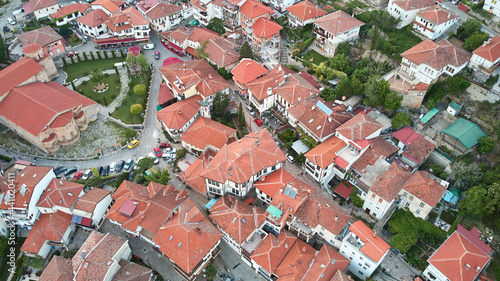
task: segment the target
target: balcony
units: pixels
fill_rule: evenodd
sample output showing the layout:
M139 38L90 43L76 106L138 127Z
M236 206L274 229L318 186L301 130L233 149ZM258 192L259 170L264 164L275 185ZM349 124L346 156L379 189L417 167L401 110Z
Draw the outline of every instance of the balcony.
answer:
M250 255L253 253L265 238L268 234L266 232L260 229L259 229L253 233L242 245L242 249L244 250Z
M309 238L310 237L311 237L313 233L312 228L297 218L296 218L290 223L290 227L293 229L297 230L299 233L304 235Z
M319 28L313 28L313 31L318 35L322 37L326 37L326 33L323 29Z
M346 161L351 164L359 155L359 152L356 152L352 150L351 149L349 146L346 146L339 152L336 154Z
M360 248L364 245L363 244L360 240L356 239L354 235L352 233L346 240L348 243L355 247L359 249Z

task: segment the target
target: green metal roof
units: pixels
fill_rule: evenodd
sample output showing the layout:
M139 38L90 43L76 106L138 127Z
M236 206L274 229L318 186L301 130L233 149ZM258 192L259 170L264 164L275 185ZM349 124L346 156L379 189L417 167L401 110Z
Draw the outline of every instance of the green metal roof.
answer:
M452 186L449 190L453 195L459 198L461 197L462 192L458 189Z
M276 217L278 218L282 215L282 211L275 207L271 205L267 208L267 210L266 211L270 213Z
M456 102L453 101L448 105L455 110L457 112L461 110L461 106L456 103Z
M442 133L446 134L453 137L457 139L468 149L472 147L478 143L477 140L482 137L487 135L478 125L462 118L460 118L442 131Z
M426 124L430 119L436 115L439 111L437 108L432 108L434 109L431 109L428 113L424 115L420 121L421 122L424 124Z

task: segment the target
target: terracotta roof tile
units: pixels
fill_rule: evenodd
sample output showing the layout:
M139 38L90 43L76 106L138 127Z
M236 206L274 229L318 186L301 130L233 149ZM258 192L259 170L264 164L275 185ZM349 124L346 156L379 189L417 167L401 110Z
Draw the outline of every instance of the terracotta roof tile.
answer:
M473 53L485 59L490 62L495 62L499 57L500 59L500 37L499 35L495 35L495 36L487 41L481 46L474 50Z
M169 38L177 42L182 44L189 38L190 34L191 31L183 27L179 27L178 29L166 31L160 34L165 38Z
M469 281L476 280L477 275L481 272L488 263L490 257L482 251L458 231L455 231L436 251L428 260L429 264L433 265L437 269L450 280L465 281ZM469 268L466 267L468 264Z
M48 45L52 43L64 39L50 26L46 26L30 31L26 32L17 36L18 39L22 44L27 45L31 43L39 43L43 47Z
M52 6L58 5L58 1L56 0L30 0L29 3L28 3L31 8L32 11L36 11L41 9L48 8Z
M234 42L224 38L220 37L216 38L209 39L204 51L208 54L207 58L213 62L219 67L226 67L236 63L239 59L239 53L240 52L236 51L237 46Z
M276 88L281 84L287 82L284 76L293 73L293 71L283 66L279 65L279 66L270 71L258 78L247 84L246 85L248 89L258 100L262 100L269 96L268 89L271 88L272 90L271 94L276 94Z
M200 116L184 133L181 140L194 146L200 150L200 151L204 151L208 145L212 146L218 149L221 149L230 137L236 135L236 130L232 128L226 126L210 119Z
M253 60L247 58L243 58L239 63L231 72L233 75L233 80L243 85L251 82L255 80L268 72L268 71L265 67Z
M300 75L298 73L292 72L288 77L283 85L278 87L274 89L276 93L284 99L290 106L294 106L301 101L305 100L310 97L318 94L320 91Z
M418 12L417 15L437 25L447 22L453 19L458 17L456 14L452 13L446 9L443 8L439 5L435 5L435 6Z
M441 180L431 178L429 173L424 171L417 171L410 177L402 187L402 188L421 200L426 203L433 207L438 203L440 199L443 195L446 190L446 187L440 184Z
M461 66L469 61L471 57L470 53L460 48L453 45L445 39L435 42L427 39L401 54L401 56L418 65L424 63L437 70L441 70L448 65L451 65L455 67Z
M236 142L224 145L201 174L202 177L223 183L227 180L237 183L243 183L248 181L252 175L256 175L260 171L265 168L286 160L284 153L278 148L274 140L266 129L261 129L260 131L248 134Z
M337 132L341 134L350 140L355 142L365 140L369 136L378 130L382 128L381 124L367 114L359 113L351 119L343 124L337 128Z
M270 233L266 237L252 254L250 258L270 274L275 270L292 246L298 238L293 235L287 230L283 230L277 237Z
M206 28L199 27L195 27L191 32L188 39L189 40L193 42L197 42L201 44L202 43L209 40L209 39L218 38L219 36L217 33Z
M372 166L379 159L385 159L399 151L397 150L399 149L387 141L382 137L379 136L370 140L370 146L365 153L350 167L360 172L366 171L367 166Z
M419 136L416 140L411 143L408 148L403 154L403 155L416 162L417 163L421 163L425 158L427 156L433 151L436 146L436 144L429 140L421 136Z
M137 9L138 9L145 13L148 11L160 2L157 0L140 0L140 1L136 3L136 5Z
M330 165L336 157L336 153L348 145L340 139L332 135L331 137L324 141L314 148L307 152L304 156L310 161L314 164L324 169Z
M409 127L405 127L391 134L393 137L400 141L406 146L412 143L418 138L421 136L411 128Z
M390 166L388 170L383 173L381 177L376 180L372 187L370 187L370 191L371 191L388 202L392 202L400 191L403 186L407 180L411 177L411 173L405 170L405 169L395 162L393 162Z
M59 256L54 255L49 263L45 268L40 276L39 281L68 281L73 280L73 271L71 261Z
M40 250L44 244L47 240L60 242L61 241L65 233L70 225L72 219L72 215L65 213L61 211L57 211L59 212L48 214L41 214L39 218L35 223L29 233L29 234L21 248L21 251L27 252L29 253L38 254Z
M398 0L394 1L394 4L398 6L404 10L408 11L430 7L434 6L435 4L434 0Z
M124 259L121 259L119 262L120 268L113 277L112 281L150 281L152 276L152 269L142 266Z
M2 95L8 92L21 84L37 74L45 70L44 68L34 60L32 58L24 57L5 68L0 71L0 79L3 83L0 83L0 94Z
M121 0L97 0L93 2L92 1L91 5L94 6L100 5L112 14L114 14L119 11L120 11L121 8L119 8L125 4L125 1Z
M93 188L78 199L75 205L74 209L92 213L98 203L111 193L111 192L103 189L97 188Z
M307 1L300 2L291 6L286 8L291 14L295 15L295 16L303 21L307 21L307 20L320 17L328 13L325 12L325 11L311 2L306 0Z
M37 204L38 207L53 208L51 207L58 206L66 208L71 208L77 200L79 195L83 190L84 186L80 184L68 181L64 181L59 179L53 178L45 190L42 194Z
M230 196L220 198L214 206L210 208L210 219L240 245L249 237L252 232L260 227L265 221L264 211L255 206L251 206L231 196Z
M337 36L345 32L358 27L359 27L365 24L343 11L338 11L333 13L332 13L316 19L315 24L327 31L335 36Z
M75 20L78 22L90 27L96 27L100 25L100 24L104 24L107 21L109 17L104 11L100 9L96 9L81 17Z
M269 16L273 14L274 14L274 10L264 5L257 1L253 0L247 0L240 8L240 13L251 19L261 16L265 14L269 14Z
M200 175L210 162L215 154L215 152L211 150L207 150L206 152L201 154L197 160L192 164L184 171L179 174L182 179L190 186L194 188L202 194L206 194L206 189L205 178L201 177Z
M113 32L118 32L124 30L133 28L137 26L143 26L149 24L148 20L133 7L129 7L109 17L108 21L105 22L106 26Z
M86 12L91 10L91 5L87 3L74 3L63 7L58 11L49 15L53 19L55 19L62 18L73 13L77 12L77 11L83 14L87 13Z
M285 169L281 168L262 178L258 181L254 183L254 188L258 189L273 199L277 192L293 179L294 177L288 173Z
M334 277L335 273L345 271L350 262L350 260L346 258L332 248L324 244L314 259L312 264L310 268L304 276L302 280L328 280Z
M179 101L168 106L164 108L157 112L157 116L159 120L164 123L167 128L172 129L180 130L182 128L197 114L200 107L199 101L203 99L197 95L184 100Z
M161 251L166 255L178 266L187 273L190 274L203 259L212 248L219 242L222 237L222 233L206 219L190 198L180 206L178 210L160 229L154 239L154 242L159 245Z
M364 224L362 221L358 220L349 227L349 230L352 232L360 239L365 243L360 249L360 251L374 261L378 263L384 255L391 247L378 235L374 237L374 231Z
M152 20L160 19L165 17L170 16L182 10L182 7L166 2L160 2L160 3L148 11L146 15L148 17Z
M253 31L253 36L255 36L261 38L267 38L275 35L275 33L279 35L279 31L284 28L283 27L277 23L266 18L262 17L259 17L254 23L252 27Z
M337 271L334 275L330 280L331 281L355 281L352 278L340 270L337 270Z

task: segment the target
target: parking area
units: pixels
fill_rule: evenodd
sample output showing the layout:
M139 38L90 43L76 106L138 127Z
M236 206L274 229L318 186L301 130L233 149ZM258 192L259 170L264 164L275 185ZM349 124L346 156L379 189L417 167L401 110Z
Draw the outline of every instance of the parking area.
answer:
M177 164L179 168L183 171L184 171L198 159L198 157L192 154L188 153L186 153L186 154L183 158L179 159L178 163Z

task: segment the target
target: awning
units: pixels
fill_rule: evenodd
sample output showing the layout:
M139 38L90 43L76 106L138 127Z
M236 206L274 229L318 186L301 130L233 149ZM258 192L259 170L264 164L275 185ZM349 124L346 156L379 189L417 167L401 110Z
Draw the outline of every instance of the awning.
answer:
M171 92L167 85L168 84L162 84L160 87L158 97L158 104L161 105L173 99L174 99L174 97Z
M426 114L422 117L420 121L421 123L426 124L430 119L436 115L439 111L437 108L434 108L432 109Z
M251 197L247 199L243 202L249 205L253 203L255 200L255 198Z
M90 218L82 217L81 222L80 224L86 226L91 227L92 225L92 220Z
M350 194L352 193L353 189L351 185L347 183L342 183L342 182L335 188L334 192L338 194L342 197L346 199L349 198Z
M116 36L115 38L111 38L95 39L96 44L112 44L128 42L133 42L137 41L136 38L132 38L118 39Z
M197 56L196 55L194 48L190 47L187 47L185 51L193 56Z
M18 160L14 163L16 164L28 166L31 166L32 164L32 162L24 160Z
M168 45L169 46L174 49L180 52L183 52L184 51L183 48L180 47L171 42L169 42Z
M340 157L337 156L334 161L335 164L341 168L345 170L349 164L349 163Z
M278 218L282 215L282 211L279 209L271 205L267 208L267 210L266 211L270 213L276 217Z
M168 57L170 58L166 58L163 62L163 65L161 66L166 66L176 63L182 63L183 61L175 57Z
M295 141L292 145L292 149L298 154L302 153L304 154L309 151L309 147L307 146L299 139L300 140Z

